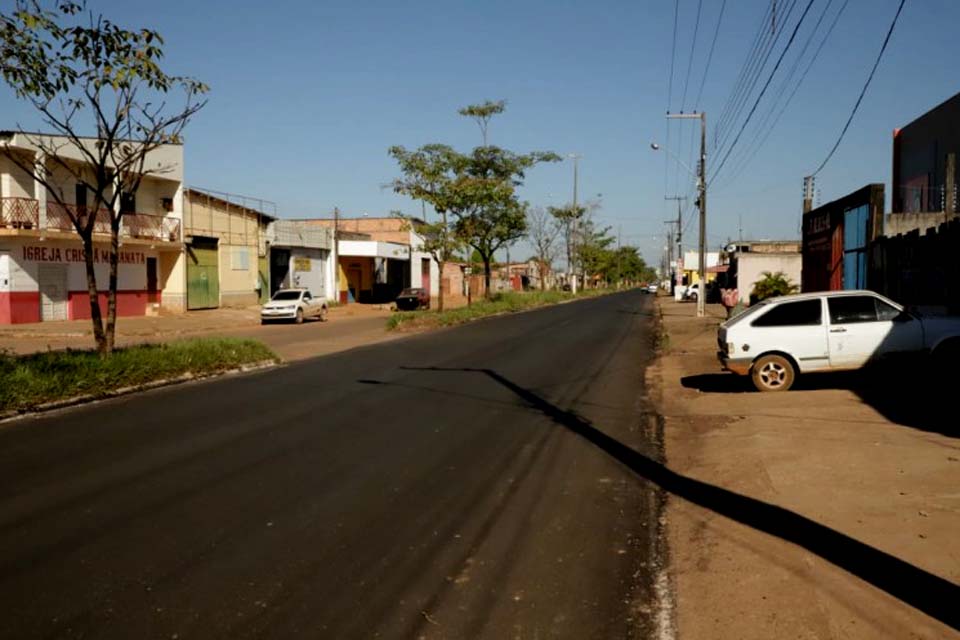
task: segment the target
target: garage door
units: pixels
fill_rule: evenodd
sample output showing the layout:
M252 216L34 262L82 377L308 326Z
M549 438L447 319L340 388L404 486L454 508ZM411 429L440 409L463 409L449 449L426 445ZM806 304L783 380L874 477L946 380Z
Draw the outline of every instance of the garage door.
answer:
M45 321L56 320L66 320L68 315L67 270L66 265L41 264L38 271L38 275L41 305L41 320Z
M218 252L216 240L205 242L195 241L187 247L187 308L191 310L200 309L217 308L219 304L219 279Z

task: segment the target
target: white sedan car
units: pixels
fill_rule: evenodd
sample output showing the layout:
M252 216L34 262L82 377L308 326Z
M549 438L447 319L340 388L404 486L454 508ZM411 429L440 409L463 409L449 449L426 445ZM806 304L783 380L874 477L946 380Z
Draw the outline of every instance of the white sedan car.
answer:
M871 291L835 291L784 296L765 300L722 324L718 328L719 359L724 369L742 375L750 375L756 388L761 391L787 391L800 373L859 369L869 364L927 355L933 356L935 362L944 363L960 355L960 317L919 317L907 312L899 305Z
M284 320L293 321L299 324L303 322L305 318L317 318L322 321L327 320L328 306L326 299L322 297L314 297L308 289L281 289L274 294L270 301L264 304L261 309L261 324L276 320Z

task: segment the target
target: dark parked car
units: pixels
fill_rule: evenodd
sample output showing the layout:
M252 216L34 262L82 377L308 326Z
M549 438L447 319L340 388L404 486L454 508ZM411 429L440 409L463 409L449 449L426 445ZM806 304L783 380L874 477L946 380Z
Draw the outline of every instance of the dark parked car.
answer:
M430 299L429 292L422 288L407 288L402 290L396 299L396 303L397 309L405 311L421 309L429 309L430 305Z

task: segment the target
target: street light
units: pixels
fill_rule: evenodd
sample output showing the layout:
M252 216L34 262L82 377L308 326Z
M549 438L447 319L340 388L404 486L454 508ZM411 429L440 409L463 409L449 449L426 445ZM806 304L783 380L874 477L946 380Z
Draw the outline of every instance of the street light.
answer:
M697 181L699 186L699 175L668 148L662 146L655 142L651 142L650 146L652 150L657 151L661 150L665 152L675 160L689 172Z
M654 142L650 146L655 151L662 150L672 157L692 175L696 178L696 184L698 191L697 205L700 211L699 255L698 266L700 285L700 290L697 296L697 317L705 317L706 271L706 198L707 194L706 171L706 112L688 114L667 114L668 119L679 118L683 119L690 118L700 119L701 125L701 142L700 161L696 172L685 163L670 150Z

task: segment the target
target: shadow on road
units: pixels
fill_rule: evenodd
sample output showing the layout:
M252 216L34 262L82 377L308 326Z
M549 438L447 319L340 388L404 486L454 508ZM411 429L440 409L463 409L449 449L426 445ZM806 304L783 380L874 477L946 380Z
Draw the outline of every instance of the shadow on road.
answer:
M960 425L948 403L952 398L951 393L944 390L926 375L915 374L911 376L886 369L876 371L824 373L799 376L793 388L787 393L836 389L852 391L863 401L893 423L919 430L938 433L953 438L960 438ZM684 387L707 393L755 393L749 377L727 373L711 373L683 377L680 381Z
M400 367L405 370L459 372L485 375L515 394L530 406L602 450L643 478L654 483L663 490L735 521L802 547L954 629L960 629L960 587L940 577L787 509L678 474L661 464L602 432L576 413L563 410L534 393L489 369L428 367Z

